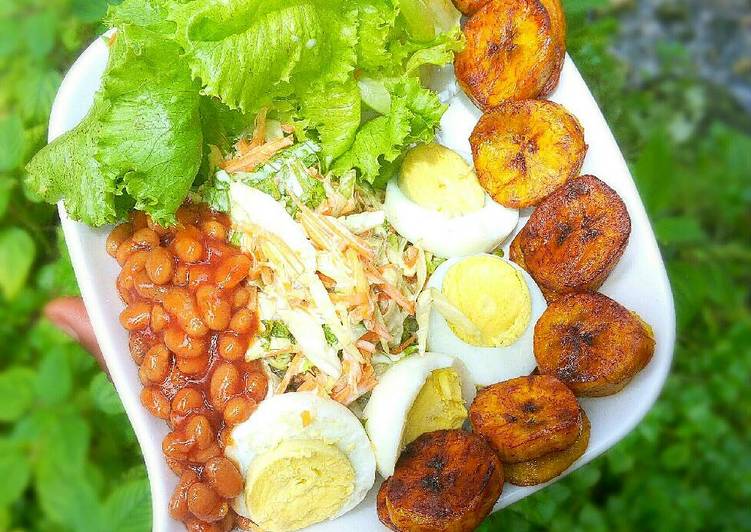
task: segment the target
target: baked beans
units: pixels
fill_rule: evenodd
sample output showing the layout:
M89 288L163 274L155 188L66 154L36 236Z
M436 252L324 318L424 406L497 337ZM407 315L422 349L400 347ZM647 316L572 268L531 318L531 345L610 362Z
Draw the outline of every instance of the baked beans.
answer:
M178 225L173 228L161 227L142 212L133 212L129 221L116 227L107 238L106 250L123 268L117 280L117 288L126 306L120 316L121 325L130 333L129 347L142 383L141 402L152 415L166 421L170 429L162 446L167 464L181 478L169 504L170 513L191 531L226 532L242 522L229 507L229 500L242 493L243 479L236 465L222 455L232 427L246 420L266 395L268 384L260 362L245 362L244 355L258 328L255 292L243 285L253 265L252 260L227 241L230 225L229 218L197 205L186 205L177 212Z

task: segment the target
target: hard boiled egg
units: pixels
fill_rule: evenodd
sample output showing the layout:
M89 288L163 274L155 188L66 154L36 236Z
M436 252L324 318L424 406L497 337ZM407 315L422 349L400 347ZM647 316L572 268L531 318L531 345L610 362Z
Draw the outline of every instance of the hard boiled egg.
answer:
M233 501L233 507L237 513L250 519L262 529L271 532L297 530L328 519L334 519L355 507L365 496L375 481L375 461L369 440L361 423L346 407L330 399L306 392L298 392L274 396L264 400L250 418L233 429L225 454L236 462L245 480L245 492Z
M467 416L466 406L473 401L476 389L463 364L454 357L433 353L408 357L395 364L384 373L372 391L370 399L364 410L366 429L372 443L379 472L385 478L391 476L400 453L406 445L424 433L437 430L461 428Z
M446 301L465 316L474 326L473 330L466 330L462 324L448 322L435 305L431 311L427 341L428 349L450 354L462 361L477 384L483 386L530 374L536 366L533 350L534 325L547 307L541 292L529 274L512 262L493 255L481 254L469 257L450 259L439 266L428 282L428 288L439 290Z
M416 147L406 155L398 179L393 179L387 186L384 208L386 218L396 231L414 244L437 256L445 258L461 256L490 251L500 245L516 227L519 217L518 211L506 208L493 201L481 187L472 168L458 153L438 144L427 144Z

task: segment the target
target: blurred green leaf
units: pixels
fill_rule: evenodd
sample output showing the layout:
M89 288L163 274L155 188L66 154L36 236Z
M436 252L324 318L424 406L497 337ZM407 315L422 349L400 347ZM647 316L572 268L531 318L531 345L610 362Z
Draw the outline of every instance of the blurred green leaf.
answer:
M62 232L58 226L56 233L56 240L55 245L58 255L54 261L43 266L38 273L38 283L42 289L60 296L74 296L80 293Z
M13 113L5 116L0 116L0 150L0 172L5 172L13 170L21 164L24 150L24 131L23 124L20 117L17 114Z
M59 348L47 351L44 355L37 371L36 386L36 392L41 401L46 404L55 404L64 400L69 396L72 386L72 377L71 368L67 357L65 351Z
M674 470L684 468L692 457L692 452L690 446L687 444L677 444L666 448L662 453L661 458L662 462L666 468Z
M110 531L103 514L103 503L119 486L144 477L143 462L126 415L103 415L89 389L92 379L101 373L90 355L46 321L38 319L44 304L54 297L79 293L53 206L37 204L20 183L27 160L46 143L47 120L62 74L99 29L82 21L96 22L106 8L106 1L53 0L0 0L0 345L6 346L0 359L0 531ZM133 508L133 530L149 530L149 513ZM103 392L97 396L108 411L116 411L112 397ZM129 473L134 470L141 472L137 478Z
M22 20L23 34L25 38L25 44L31 56L37 58L42 58L51 52L55 44L57 33L57 25L58 21L54 10L42 10L23 17Z
M648 140L634 166L634 176L637 180L642 198L649 212L654 215L662 213L673 202L675 191L668 182L676 165L667 133L658 130Z
M32 69L18 82L15 88L16 92L16 99L19 103L19 111L25 121L46 122L55 96L62 79L60 73L52 69ZM45 124L41 126L46 130Z
M0 172L0 220L4 217L10 201L12 192L15 187L15 182L10 175Z
M6 299L12 299L17 295L25 283L35 258L36 248L33 240L25 230L15 227L11 227L0 231L0 288Z
M79 475L83 468L89 448L90 438L90 428L87 422L77 411L59 413L55 416L47 419L42 428L42 455L38 464L55 469L60 473L67 473L71 476Z
M35 487L40 499L40 503L45 512L53 521L68 526L77 531L102 530L103 517L102 508L98 496L85 473L86 458L89 450L90 429L84 418L74 412L64 412L53 417L47 418L41 427L39 458L35 470Z
M34 398L34 387L35 375L33 371L24 367L16 366L0 373L0 421L8 422L17 420L29 409L33 402Z
M663 245L671 245L693 243L701 242L706 240L707 236L704 230L696 219L684 216L677 217L668 217L657 220L654 225L655 232L659 242Z
M107 530L114 532L141 532L149 529L151 525L151 500L149 483L147 479L141 478L124 483L114 490L105 503L104 507L107 518Z
M89 392L95 405L103 412L111 415L123 413L124 411L122 404L116 391L104 373L100 373L91 380Z
M104 519L101 505L96 493L87 479L81 473L75 474L57 471L55 465L45 460L37 469L35 485L42 509L50 519L75 531L86 532L96 530L106 530L102 525Z
M0 438L0 508L7 506L15 502L22 494L28 485L31 475L31 467L21 447L14 443Z
M9 17L5 18L3 16L0 20L0 58L9 56L17 50L20 39L20 31L17 23Z
M93 23L98 22L105 16L109 3L105 0L72 0L72 9L75 16L85 23Z

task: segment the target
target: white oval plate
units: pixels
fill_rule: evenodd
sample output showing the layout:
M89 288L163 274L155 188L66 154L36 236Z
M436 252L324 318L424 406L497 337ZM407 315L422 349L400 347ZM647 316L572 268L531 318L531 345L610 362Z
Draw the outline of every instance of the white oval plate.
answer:
M646 414L658 396L670 369L675 339L675 315L672 294L662 259L646 213L624 159L594 99L571 59L567 58L559 87L550 99L563 105L581 120L590 147L582 172L596 175L616 190L624 200L632 219L632 234L624 256L600 291L640 314L653 327L656 337L656 353L650 364L621 392L614 396L580 401L592 423L590 443L586 452L566 473L570 472L593 460L628 434ZM123 305L114 286L120 266L105 252L105 240L109 229L94 229L69 219L61 203L59 209L67 243L80 288L115 386L121 398L142 448L152 489L153 527L154 532L182 531L183 527L167 515L168 500L178 480L166 465L161 449L161 441L168 431L165 423L152 417L140 404L139 395L141 388L136 366L129 355L128 336L117 321ZM49 123L49 140L53 139L75 126L85 115L92 104L106 66L108 49L103 39L97 39L77 60L65 78L55 100ZM450 99L450 107L442 121L439 141L461 152L469 153L468 137L481 114L460 92ZM312 527L314 531L383 530L375 514L375 487L357 508L338 519ZM507 484L494 510L501 509L545 487L545 485L523 488ZM529 213L523 213L519 228L525 224ZM454 82L449 80L449 94Z

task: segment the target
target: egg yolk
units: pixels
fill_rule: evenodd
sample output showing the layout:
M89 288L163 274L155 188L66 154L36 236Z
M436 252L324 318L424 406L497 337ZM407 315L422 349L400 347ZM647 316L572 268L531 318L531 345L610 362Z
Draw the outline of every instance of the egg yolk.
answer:
M462 260L449 269L444 279L442 289L444 296L468 318L481 331L479 337L452 323L448 324L455 335L467 343L483 347L501 347L511 345L524 333L531 319L531 298L528 286L522 274L507 262L497 257L482 255Z
M309 439L305 440L287 440L253 460L247 473L245 493L246 503L253 520L261 529L271 532L298 530L335 516L353 493L355 476L354 470L346 455L338 447L320 440Z
M418 146L407 154L402 165L398 184L403 193L413 202L423 207L440 212L451 217L458 216L481 210L485 202L485 194L473 170L459 154L439 144L432 143Z
M453 367L432 371L412 405L407 417L402 441L404 446L418 438L422 434L438 430L459 429L467 418L467 412L461 392L461 384L460 377Z

